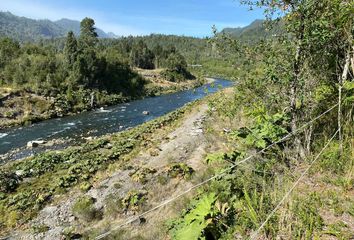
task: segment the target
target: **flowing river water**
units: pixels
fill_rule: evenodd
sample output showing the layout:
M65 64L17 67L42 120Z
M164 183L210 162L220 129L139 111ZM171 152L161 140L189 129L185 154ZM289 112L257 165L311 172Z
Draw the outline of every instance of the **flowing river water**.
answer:
M111 133L122 131L128 128L136 126L145 122L156 118L175 110L194 100L200 99L211 93L215 93L220 89L228 87L234 84L230 81L221 79L217 79L212 83L206 84L197 88L140 100L130 102L109 107L104 110L95 110L61 118L47 120L28 126L16 127L0 131L0 155L6 154L16 149L21 149L3 159L3 162L28 156L36 152L45 150L45 148L39 148L35 150L26 149L25 147L28 141L39 140L50 141L56 139L68 139L82 141L83 137L94 136L100 136ZM147 115L143 114L144 110L150 113ZM55 146L50 148L55 149Z

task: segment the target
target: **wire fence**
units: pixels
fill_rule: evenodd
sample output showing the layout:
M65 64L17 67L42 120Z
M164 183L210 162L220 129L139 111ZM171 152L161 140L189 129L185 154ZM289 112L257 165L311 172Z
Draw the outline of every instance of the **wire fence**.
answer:
M289 133L279 140L274 142L262 149L240 161L226 168L219 173L187 189L181 193L169 199L146 211L138 215L134 216L123 222L117 225L110 230L100 235L95 238L97 240L102 239L110 234L115 231L129 224L158 209L169 204L170 203L178 199L195 189L208 183L217 178L221 178L237 166L246 162L276 145L283 142L293 136L303 131L307 127L337 107L340 104L335 104L327 110L316 117L312 119L298 128L294 131ZM339 130L337 130L336 134L332 138L337 134ZM308 169L304 172L307 173ZM320 152L322 153L324 149Z

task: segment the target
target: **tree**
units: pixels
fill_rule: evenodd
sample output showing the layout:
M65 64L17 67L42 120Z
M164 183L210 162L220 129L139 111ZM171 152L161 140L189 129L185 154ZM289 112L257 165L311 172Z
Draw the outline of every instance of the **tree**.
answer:
M96 28L94 27L95 23L93 19L87 17L83 19L80 24L80 31L79 44L80 50L91 48L95 47L98 42L98 35L96 31Z
M18 42L16 42L9 38L4 38L0 40L0 68L4 68L7 64L9 64L12 59L16 58L19 54L20 46Z
M65 44L64 50L65 62L67 65L68 69L72 69L75 62L77 58L78 52L77 45L77 41L72 31L68 32Z
M152 51L155 57L155 67L158 68L161 66L161 61L163 57L164 51L161 45L159 44L157 44L153 49L153 51Z
M185 72L187 68L187 64L184 57L179 53L171 53L167 59L167 68L171 70L175 71L179 73L181 73Z
M265 8L267 17L271 20L275 14L281 17L287 31L286 34L291 37L295 44L293 48L292 73L289 83L289 98L290 102L289 106L291 117L291 127L292 131L297 131L300 115L302 119L309 119L311 115L322 105L314 103L313 93L320 87L327 86L333 88L338 87L338 127L340 130L339 136L340 142L342 142L341 125L341 119L342 111L341 107L342 97L342 87L350 72L349 68L351 55L353 51L354 17L352 13L354 8L353 2L346 0L325 0L321 1L309 0L252 0L250 1L241 1L252 6L260 6ZM295 135L295 144L300 154L302 153L302 145L299 137ZM307 139L307 146L310 146L311 137L306 137ZM310 129L305 131L311 136L312 125Z
M79 46L79 53L76 60L75 65L75 72L74 74L77 78L77 82L84 87L91 87L99 85L98 73L100 69L99 68L99 60L97 57L95 49L98 41L97 34L94 25L95 23L93 19L88 18L84 18L81 22L80 27L80 35L78 44Z
M145 69L152 69L155 67L154 64L154 55L153 53L141 39L138 43L133 46L130 55L130 61L131 65L137 67Z

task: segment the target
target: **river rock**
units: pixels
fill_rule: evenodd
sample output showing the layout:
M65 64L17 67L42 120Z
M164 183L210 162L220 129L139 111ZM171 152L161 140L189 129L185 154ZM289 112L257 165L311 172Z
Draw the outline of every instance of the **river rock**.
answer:
M38 145L42 145L46 143L46 141L40 140L36 140L34 141L29 141L27 144L27 148L34 148L40 146Z
M24 170L17 170L16 172L15 170L15 174L18 176L20 176L24 175L25 171L24 173Z
M148 111L143 111L142 113L145 115L149 115L151 113Z

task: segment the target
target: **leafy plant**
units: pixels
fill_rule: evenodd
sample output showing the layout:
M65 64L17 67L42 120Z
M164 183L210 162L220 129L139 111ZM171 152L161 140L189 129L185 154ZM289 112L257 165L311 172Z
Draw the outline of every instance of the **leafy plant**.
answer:
M277 113L278 114L269 115L264 107L260 107L253 110L252 109L249 113L250 116L253 117L254 122L252 127L248 129L246 128L242 128L234 132L233 132L232 136L234 136L242 140L245 144L249 146L253 146L259 148L265 148L267 145L277 141L287 133L286 127L288 118L287 119L286 115Z
M178 177L183 178L188 178L192 175L194 171L191 167L184 163L175 163L169 166L167 171L168 175L169 176L174 178Z
M192 209L188 211L180 221L174 224L170 231L173 239L184 240L192 240L205 239L206 232L205 231L209 225L213 222L213 217L217 214L217 209L214 208L214 204L217 198L214 193L210 193L200 197L200 198Z

